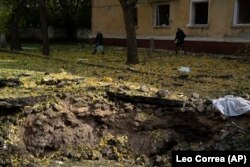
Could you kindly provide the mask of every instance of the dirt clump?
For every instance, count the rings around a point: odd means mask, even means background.
[[[18,142],[12,142],[11,147],[19,147],[19,152],[26,151],[27,154],[33,155],[38,158],[45,157],[64,163],[68,160],[80,162],[85,160],[100,161],[110,160],[127,164],[126,166],[171,166],[171,150],[235,150],[240,149],[249,150],[249,130],[250,126],[248,122],[249,116],[225,120],[211,107],[211,103],[198,97],[184,102],[182,107],[177,107],[165,105],[147,104],[140,102],[130,102],[108,97],[106,93],[93,94],[92,92],[83,94],[79,93],[75,95],[69,94],[58,95],[51,100],[42,103],[24,107],[21,118],[18,123],[9,123],[17,126],[16,132],[19,136]],[[4,151],[3,156],[7,157],[5,162],[0,162],[8,165],[8,149]],[[203,111],[199,111],[196,106],[202,102],[203,107]],[[6,135],[1,141],[10,140]],[[32,159],[30,155],[27,159]]]

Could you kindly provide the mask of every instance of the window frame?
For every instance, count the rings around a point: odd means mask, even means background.
[[[250,22],[248,23],[238,23],[239,19],[239,4],[238,0],[234,0],[233,15],[233,26],[240,27],[250,27]]]
[[[209,15],[210,11],[210,0],[190,0],[190,7],[189,18],[189,22],[187,26],[190,27],[195,27],[199,28],[208,27],[209,23],[210,13]],[[207,24],[195,24],[195,4],[198,3],[204,3],[207,2],[208,4],[208,13]]]
[[[159,28],[157,27],[161,28],[170,27],[171,21],[170,17],[171,15],[171,4],[169,3],[155,3],[154,8],[154,22],[153,26]],[[159,6],[161,6],[162,5],[168,5],[169,7],[169,24],[167,25],[157,25],[157,22],[159,21],[157,21],[159,13]]]

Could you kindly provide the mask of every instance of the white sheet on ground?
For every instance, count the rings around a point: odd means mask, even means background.
[[[229,95],[222,98],[216,99],[215,98],[212,102],[216,109],[217,109],[223,114],[227,116],[238,116],[246,113],[250,111],[250,101],[244,99],[240,97],[235,97],[231,95]]]

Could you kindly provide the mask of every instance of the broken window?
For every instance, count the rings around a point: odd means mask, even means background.
[[[190,20],[189,24],[190,26],[197,25],[207,25],[208,23],[209,6],[209,1],[207,0],[191,0],[190,5]]]
[[[156,7],[156,26],[169,26],[169,21],[170,9],[170,5],[168,4],[157,4]]]
[[[192,1],[191,8],[192,6],[191,10],[192,14],[191,12],[191,24],[194,25],[204,25],[208,24],[208,14],[209,4],[207,0],[202,0],[204,1]]]
[[[236,23],[239,24],[250,24],[250,9],[249,11],[250,1],[248,0],[237,0],[237,5],[236,3],[237,9],[237,15],[236,19],[237,17]]]

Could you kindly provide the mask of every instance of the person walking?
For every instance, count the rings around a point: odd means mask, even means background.
[[[99,51],[103,54],[104,54],[103,39],[103,35],[99,29],[95,39],[95,48],[93,52],[92,53],[92,54],[96,54],[97,51]]]
[[[175,38],[176,47],[175,50],[176,54],[177,54],[179,50],[183,50],[185,54],[187,53],[185,48],[184,47],[184,40],[186,36],[184,32],[179,28],[177,28],[177,30]]]

